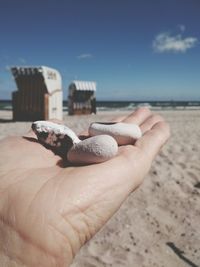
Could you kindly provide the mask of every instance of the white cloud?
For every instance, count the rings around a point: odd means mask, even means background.
[[[196,46],[198,42],[198,39],[194,37],[189,37],[183,38],[181,34],[180,34],[173,36],[169,34],[171,33],[164,32],[166,33],[162,33],[158,34],[153,42],[153,50],[159,53],[170,52],[181,53],[185,53],[187,50],[192,48]],[[183,32],[183,27],[182,30]]]
[[[183,32],[184,32],[186,28],[185,25],[179,24],[178,27],[182,33]]]
[[[26,62],[27,61],[23,58],[20,58],[18,59],[20,63],[25,64]]]
[[[76,57],[79,59],[89,59],[93,57],[93,55],[88,53],[86,54],[82,54]]]

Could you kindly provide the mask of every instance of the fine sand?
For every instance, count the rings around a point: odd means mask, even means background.
[[[96,236],[81,249],[71,267],[182,267],[200,267],[200,110],[169,110],[159,112],[163,115],[170,124],[172,134],[171,138],[154,162],[150,172],[141,187],[129,196],[129,197],[114,216]],[[77,116],[64,116],[65,123],[77,133],[87,128],[92,121],[107,121],[117,115],[117,112],[102,112],[97,115]],[[20,135],[25,133],[30,127],[31,123],[23,122],[11,122],[11,112],[5,111],[0,111],[0,139],[10,135]],[[128,112],[122,112],[118,115],[126,114]]]

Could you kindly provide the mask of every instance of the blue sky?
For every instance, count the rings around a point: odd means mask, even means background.
[[[200,0],[39,0],[0,0],[0,99],[11,99],[11,93],[16,87],[8,68],[14,65],[43,65],[55,68],[60,71],[63,81],[64,100],[67,96],[67,89],[70,82],[75,79],[86,80],[93,80],[97,82],[97,100],[200,100]]]

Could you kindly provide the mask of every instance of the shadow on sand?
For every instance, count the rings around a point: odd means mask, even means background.
[[[15,122],[11,119],[4,119],[0,118],[0,123],[8,123]]]
[[[189,259],[185,256],[183,255],[184,253],[185,252],[176,247],[174,243],[172,242],[167,242],[166,245],[169,246],[178,257],[190,266],[193,267],[199,267],[199,265],[197,265],[194,263]]]

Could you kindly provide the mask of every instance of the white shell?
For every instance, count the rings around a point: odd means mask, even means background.
[[[116,155],[118,151],[118,147],[117,143],[114,138],[108,135],[99,135],[101,136],[97,136],[91,137],[82,141],[77,144],[74,145],[69,151],[67,155],[67,159],[72,163],[80,164],[93,163],[99,163],[108,160]]]
[[[142,135],[142,133],[140,128],[138,125],[131,123],[125,123],[121,122],[117,123],[118,122],[111,123],[107,123],[95,122],[91,124],[89,128],[89,135],[92,136],[100,135],[105,134],[112,136],[117,141],[118,145],[122,145],[133,144],[135,140],[139,139]]]
[[[52,130],[55,134],[68,135],[73,141],[73,143],[77,143],[80,142],[79,138],[77,136],[71,129],[64,125],[59,124],[48,121],[36,121],[32,124],[32,128],[34,131],[41,132],[52,132]]]
[[[47,121],[35,121],[32,125],[33,130],[37,136],[39,141],[46,145],[47,145],[53,148],[63,149],[68,149],[75,144],[80,142],[80,140],[77,136],[71,129],[64,125],[59,124]]]

